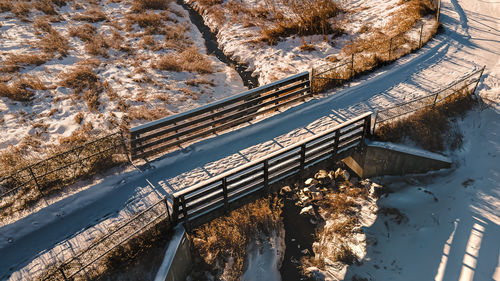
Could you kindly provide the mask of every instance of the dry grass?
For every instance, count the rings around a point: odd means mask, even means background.
[[[46,33],[50,32],[51,28],[52,30],[51,25],[47,17],[35,17],[33,25],[34,27],[37,31],[48,32]]]
[[[37,47],[38,47],[47,53],[59,53],[63,56],[67,56],[69,49],[69,45],[68,40],[64,37],[56,30],[51,28],[48,34],[44,34],[37,43]]]
[[[247,255],[246,250],[250,242],[254,240],[259,239],[262,234],[270,235],[275,230],[280,229],[281,219],[281,208],[280,203],[277,198],[264,198],[235,210],[227,216],[216,219],[194,230],[193,231],[192,238],[194,251],[203,261],[209,268],[218,273],[218,278],[222,274],[220,264],[227,264],[230,258],[234,260],[230,267],[224,274],[227,280],[238,280],[242,274],[243,264]]]
[[[0,83],[0,96],[6,97],[16,101],[30,101],[34,95],[34,91],[39,90],[45,90],[46,88],[44,84],[37,77],[25,75],[15,80],[9,85],[5,83]]]
[[[89,9],[85,11],[87,12],[83,13],[80,13],[73,16],[73,19],[77,21],[85,21],[89,22],[94,23],[107,20],[107,16],[106,15],[99,6],[93,6]]]
[[[44,54],[27,53],[22,55],[14,54],[9,54],[9,55],[3,64],[0,68],[0,72],[11,73],[19,71],[23,67],[31,65],[36,65],[38,66],[45,63],[46,61],[50,59],[50,55]]]
[[[80,124],[81,124],[84,118],[84,114],[81,112],[80,112],[76,114],[74,118],[75,119],[75,123]]]
[[[73,37],[77,37],[83,41],[86,42],[92,42],[94,35],[95,37],[97,33],[97,29],[92,25],[87,23],[86,24],[74,26],[69,27],[69,36]]]
[[[172,114],[172,112],[167,109],[163,107],[160,107],[151,109],[144,105],[133,107],[128,108],[128,116],[130,120],[146,120],[151,121],[159,119],[168,116]]]
[[[391,122],[385,123],[377,128],[375,136],[379,140],[400,143],[410,140],[425,149],[432,151],[442,151],[448,148],[453,149],[459,148],[462,141],[462,135],[458,132],[453,130],[449,119],[463,114],[472,108],[478,102],[465,90],[461,90],[450,96],[437,105],[426,107],[416,113],[404,118]]]
[[[58,13],[54,4],[52,0],[40,0],[34,4],[35,8],[40,11],[48,15],[57,15]]]
[[[155,10],[164,10],[168,9],[170,2],[169,0],[133,0],[132,9],[134,11],[143,11],[148,9]]]
[[[305,35],[324,34],[335,34],[339,35],[343,32],[340,27],[331,24],[329,20],[343,11],[336,2],[331,0],[288,0],[283,2],[291,11],[291,15],[285,16],[280,16],[275,14],[279,9],[276,7],[272,7],[275,16],[271,25],[266,24],[261,27],[261,36],[257,41],[265,42],[271,45],[276,44],[281,38],[296,34],[301,36]]]
[[[164,47],[167,48],[179,51],[181,51],[187,48],[194,43],[185,35],[189,31],[189,27],[186,23],[181,25],[177,24],[175,25],[171,25],[165,26],[165,38]]]
[[[99,107],[99,95],[105,90],[98,76],[94,72],[91,67],[87,66],[82,66],[74,69],[68,72],[63,73],[59,74],[62,79],[60,84],[61,86],[73,89],[76,95],[83,93],[83,97],[88,107],[92,111],[97,111]]]
[[[213,73],[214,69],[212,63],[206,55],[201,54],[197,48],[193,46],[188,48],[180,53],[176,52],[171,54],[166,54],[162,56],[154,63],[154,67],[161,70],[175,71],[178,72],[184,71],[195,72],[202,74]]]
[[[149,11],[145,11],[140,13],[135,14],[131,14],[127,16],[127,20],[129,21],[129,24],[136,24],[140,27],[142,28],[155,27],[160,27],[162,23],[162,17],[160,14],[153,12]]]
[[[87,53],[94,56],[101,56],[105,58],[109,57],[108,56],[108,50],[110,46],[109,45],[106,39],[100,34],[98,35],[92,36],[90,41],[86,42],[86,43],[84,48]]]

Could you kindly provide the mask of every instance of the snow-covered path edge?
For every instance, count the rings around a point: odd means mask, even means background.
[[[27,265],[26,272],[37,269],[39,259],[32,260],[40,251],[52,249],[57,243],[90,226],[98,231],[106,231],[105,226],[122,219],[133,210],[123,211],[124,206],[131,201],[141,198],[134,208],[140,210],[161,196],[203,180],[313,134],[334,126],[362,112],[375,109],[437,89],[483,65],[487,66],[482,85],[479,89],[481,95],[498,103],[499,79],[499,39],[487,39],[498,34],[498,19],[489,18],[484,31],[479,27],[472,28],[466,25],[474,20],[464,9],[464,14],[469,17],[465,23],[455,8],[457,1],[443,1],[442,18],[446,32],[438,36],[420,51],[378,71],[356,85],[326,98],[309,102],[251,126],[195,144],[183,151],[177,151],[151,164],[151,168],[142,175],[136,172],[109,179],[81,194],[77,194],[26,218],[0,229],[0,278],[7,278],[14,272]],[[70,246],[75,251],[84,247],[91,239],[91,235],[86,233]],[[486,7],[485,15],[498,10],[498,4],[494,8]],[[474,31],[483,36],[475,40]],[[50,254],[47,258],[57,256],[57,252]],[[151,187],[146,180],[152,182],[156,187]]]

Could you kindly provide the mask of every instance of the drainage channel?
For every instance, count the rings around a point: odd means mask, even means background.
[[[247,66],[239,63],[225,55],[218,45],[216,37],[211,31],[208,26],[205,25],[202,16],[195,11],[191,6],[183,2],[183,0],[177,0],[177,3],[183,7],[184,9],[188,11],[191,22],[196,26],[202,35],[204,39],[208,54],[213,54],[221,61],[227,65],[235,69],[242,79],[245,86],[249,89],[253,88],[258,86],[258,78],[252,76],[252,71],[247,70]]]
[[[301,209],[301,208],[295,204],[297,201],[290,198],[286,198],[283,205],[282,214],[285,231],[285,243],[286,247],[282,264],[280,271],[282,280],[293,280],[312,281],[313,279],[303,274],[300,266],[302,256],[312,253],[312,245],[314,241],[315,225],[311,223],[309,217],[299,214]]]

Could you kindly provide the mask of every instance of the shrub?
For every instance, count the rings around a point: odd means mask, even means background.
[[[214,71],[212,63],[205,55],[200,54],[198,48],[194,46],[188,48],[180,53],[174,52],[176,53],[166,54],[162,56],[155,62],[154,67],[155,67],[161,70],[166,70],[179,72],[182,71],[197,72],[201,74],[206,73],[213,73]]]
[[[97,30],[93,25],[86,23],[86,24],[75,26],[71,26],[69,29],[69,36],[73,37],[77,37],[83,41],[88,42],[92,41],[93,37],[97,35]]]
[[[146,11],[141,13],[128,15],[127,18],[131,24],[135,24],[140,25],[138,26],[142,28],[153,27],[157,27],[161,26],[162,20],[162,16],[159,14],[154,12]]]
[[[73,19],[77,21],[85,21],[89,22],[94,23],[107,20],[106,14],[102,11],[102,9],[96,6],[93,6],[84,13],[80,13],[73,16]]]
[[[19,55],[15,54],[10,54],[5,61],[4,65],[0,67],[0,72],[16,72],[21,68],[30,65],[40,65],[46,62],[50,57],[50,56],[43,54],[26,53],[28,54]]]
[[[45,90],[46,88],[44,84],[36,77],[32,76],[28,76],[26,75],[12,82],[10,86],[5,83],[0,83],[0,96],[6,97],[16,101],[30,101],[34,94],[34,90]]]
[[[38,47],[44,51],[48,53],[53,53],[57,52],[64,56],[68,55],[69,48],[69,44],[67,39],[54,29],[50,29],[50,32],[42,37],[38,42]]]
[[[169,0],[134,0],[132,6],[132,10],[135,11],[142,11],[146,9],[161,10],[167,10],[170,2]]]

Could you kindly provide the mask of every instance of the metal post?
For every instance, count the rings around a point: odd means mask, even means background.
[[[340,137],[340,129],[339,129],[335,131],[335,135],[333,148],[332,155],[332,161],[334,162],[336,161],[336,157],[338,152],[339,141]]]
[[[224,203],[226,213],[230,212],[229,211],[228,193],[227,190],[227,179],[225,176],[222,180],[222,187],[223,191]]]
[[[424,24],[422,23],[420,30],[420,34],[419,45],[419,50],[422,46],[422,38],[423,28]]]
[[[472,94],[475,94],[475,92],[477,88],[482,76],[485,69],[485,66],[483,66],[483,67],[478,78],[478,81],[477,81],[473,91],[472,90]]]
[[[31,166],[29,166],[28,169],[30,173],[34,180],[38,190],[43,197],[44,195],[42,191],[41,186],[39,184],[37,179],[32,170]]]
[[[181,195],[180,199],[182,206],[183,216],[183,220],[187,229],[191,228],[189,227],[188,214],[185,200],[184,195]]]
[[[270,193],[269,186],[269,164],[267,159],[266,159],[263,164],[263,169],[264,183],[264,187],[266,191],[266,192]]]
[[[68,281],[69,280],[66,276],[61,266],[59,269],[59,270],[61,273],[65,281]]]
[[[351,59],[351,78],[350,76],[351,80],[352,80],[354,76],[354,54],[353,52]]]
[[[370,133],[370,131],[371,115],[368,115],[364,120],[363,132],[362,137],[360,144],[360,147],[362,147],[365,143],[366,136]]]
[[[392,36],[390,39],[389,54],[388,52],[389,56],[389,60],[388,58],[389,62],[391,59],[392,43]]]
[[[304,143],[300,148],[301,148],[300,153],[300,186],[303,186],[304,182],[304,178],[305,164],[305,158],[306,148]]]
[[[173,223],[170,213],[169,207],[168,204],[168,197],[167,195],[164,199],[164,201],[167,211],[168,219],[171,224]]]

